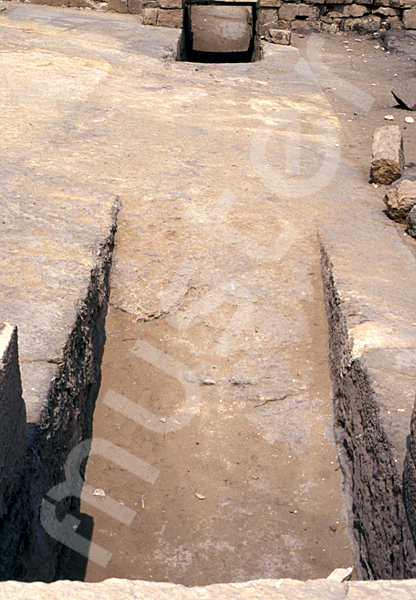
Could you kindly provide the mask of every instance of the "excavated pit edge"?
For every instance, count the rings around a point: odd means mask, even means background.
[[[380,421],[376,395],[364,362],[360,358],[352,359],[352,343],[333,271],[333,266],[330,255],[321,240],[321,261],[325,303],[329,329],[330,370],[333,387],[335,439],[343,476],[343,494],[348,516],[355,570],[358,579],[405,579],[414,577],[414,545],[403,500],[403,483],[401,473],[393,457],[393,447]]]
[[[56,368],[42,412],[39,424],[29,423],[25,471],[20,486],[9,505],[7,513],[0,523],[0,580],[41,581],[50,582],[59,578],[60,572],[69,554],[68,549],[49,535],[43,527],[40,518],[40,507],[49,490],[64,480],[64,465],[69,453],[82,440],[91,438],[94,407],[100,384],[100,367],[105,339],[104,327],[109,294],[109,279],[114,245],[118,208],[117,198],[109,216],[106,236],[96,253],[95,265],[91,271],[86,296],[79,300],[76,319],[71,333],[63,350],[62,361]],[[69,510],[76,515],[79,508],[79,499],[68,497],[61,502],[62,515]]]

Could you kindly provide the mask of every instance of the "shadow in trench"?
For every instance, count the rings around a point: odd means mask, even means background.
[[[64,580],[85,581],[88,562],[88,557],[84,556],[73,550],[69,550],[65,563],[60,573],[59,579]],[[90,541],[92,538],[94,526],[94,520],[92,516],[85,513],[80,513],[77,517],[81,522],[77,529],[77,534]]]

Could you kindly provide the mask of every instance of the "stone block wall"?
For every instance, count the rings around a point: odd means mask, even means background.
[[[326,0],[313,0],[299,3],[276,0],[265,0],[261,4],[260,21],[262,33],[271,28],[288,29],[302,31],[313,30],[334,33],[341,31],[356,31],[361,34],[394,27],[404,27],[408,29],[416,29],[416,0],[341,0],[337,3]],[[278,6],[269,6],[270,2],[275,2]]]
[[[260,36],[274,28],[298,31],[320,31],[334,33],[341,31],[356,31],[361,34],[394,27],[403,27],[410,30],[416,30],[416,0],[308,0],[288,2],[284,0],[260,0],[259,29]],[[87,9],[96,9],[100,11],[109,11],[139,15],[144,25],[181,28],[183,24],[183,0],[28,0],[32,3]]]

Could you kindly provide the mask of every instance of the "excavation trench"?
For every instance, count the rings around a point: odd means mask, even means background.
[[[22,331],[22,371],[28,418],[28,450],[20,482],[0,523],[2,578],[47,580],[64,577],[94,581],[116,576],[191,585],[281,577],[327,577],[334,568],[352,565],[349,532],[358,577],[407,577],[413,574],[414,549],[402,500],[401,470],[411,414],[400,393],[401,382],[413,396],[413,347],[389,347],[352,358],[350,329],[383,321],[384,297],[395,299],[396,313],[388,313],[388,325],[412,303],[414,270],[401,242],[370,205],[367,181],[337,155],[339,120],[297,50],[269,45],[263,61],[242,64],[212,63],[197,67],[191,62],[170,60],[179,41],[179,33],[161,28],[152,30],[110,15],[59,20],[56,12],[35,8],[40,31],[7,25],[4,35],[18,45],[23,35],[26,62],[15,52],[5,53],[7,74],[21,98],[35,99],[40,118],[36,123],[10,101],[4,116],[9,184],[5,182],[3,245],[10,253],[10,280],[2,299],[5,316]],[[121,194],[124,207],[119,215],[103,358],[104,324],[115,223],[108,192]],[[256,14],[243,3],[247,47],[226,52],[254,52]],[[323,269],[316,234],[318,224],[334,234],[335,260],[324,242]],[[335,192],[327,180],[316,188],[317,173],[339,158]],[[18,132],[25,140],[30,128],[38,158],[26,168],[27,148],[14,143]],[[407,464],[407,506],[413,514],[414,443]],[[68,509],[76,516],[80,491],[78,472],[85,474],[80,523],[65,519]],[[382,397],[370,375],[393,373]],[[203,38],[191,39],[186,52],[211,52]],[[57,536],[62,531],[84,544],[84,554]],[[47,51],[29,43],[37,35],[47,36]],[[23,256],[31,249],[29,270],[19,262],[18,242]],[[66,468],[74,450],[79,452],[74,472]],[[28,20],[28,9],[17,8],[16,21]],[[377,268],[368,269],[369,251],[377,256]],[[22,287],[21,304],[15,302],[17,282]],[[390,416],[390,403],[396,403],[400,417]],[[335,438],[330,371],[335,398]],[[42,387],[36,389],[33,377],[40,374]],[[32,60],[39,67],[25,73]],[[341,469],[346,489],[341,496]]]
[[[209,342],[216,319],[223,329],[236,310],[231,301],[213,311],[203,311],[197,296],[190,297],[180,310],[147,318],[139,323],[134,316],[118,308],[117,290],[113,290],[106,325],[106,342],[102,366],[102,382],[93,422],[94,439],[104,439],[146,464],[145,471],[137,472],[128,462],[93,453],[87,463],[86,480],[101,496],[81,502],[81,524],[76,532],[112,553],[106,566],[73,552],[62,577],[98,581],[111,576],[181,583],[187,586],[275,577],[311,578],[328,576],[335,567],[351,565],[349,538],[345,530],[340,492],[341,478],[332,437],[332,410],[327,358],[327,331],[318,258],[308,267],[314,298],[307,306],[310,323],[304,333],[304,343],[269,361],[290,363],[298,377],[297,381],[278,380],[269,369],[270,383],[236,367],[234,349],[218,354],[215,340]],[[120,264],[129,233],[127,224],[122,218],[118,231],[114,281],[119,277]],[[121,522],[116,508],[133,510],[131,523]],[[193,325],[178,330],[178,322],[193,318]],[[109,497],[117,504],[113,514],[104,504]]]
[[[184,61],[210,63],[219,63],[252,62],[260,59],[261,52],[258,23],[259,0],[243,2],[230,2],[219,0],[206,1],[196,0],[188,0],[184,7],[184,17],[182,39],[178,59]]]
[[[329,327],[330,365],[334,385],[337,453],[331,439],[332,419],[330,383],[328,377],[326,322],[318,262],[311,266],[315,298],[308,311],[315,328],[307,348],[298,348],[289,358],[294,363],[314,361],[308,390],[318,401],[319,419],[311,409],[309,400],[295,387],[268,399],[255,394],[256,384],[247,374],[223,378],[224,363],[205,354],[202,372],[191,353],[183,349],[183,342],[201,344],[206,332],[199,326],[179,338],[171,315],[161,314],[140,322],[111,301],[106,327],[107,338],[102,367],[102,383],[94,418],[94,440],[110,444],[110,453],[97,451],[89,457],[85,480],[95,488],[96,498],[85,498],[81,505],[81,522],[77,533],[110,552],[106,565],[72,551],[61,577],[91,581],[112,577],[174,582],[189,586],[267,578],[291,577],[300,579],[325,577],[338,565],[352,565],[346,522],[350,529],[354,564],[358,578],[405,578],[413,575],[414,546],[401,497],[401,486],[391,447],[380,423],[367,370],[356,362],[346,368],[348,347],[328,255],[322,247],[322,273]],[[341,508],[340,483],[343,470],[345,514]],[[133,463],[139,456],[142,463],[138,468]],[[109,499],[116,502],[114,506],[105,506]],[[311,421],[317,430],[310,434]],[[322,447],[329,436],[329,447]],[[131,514],[123,521],[125,510]]]

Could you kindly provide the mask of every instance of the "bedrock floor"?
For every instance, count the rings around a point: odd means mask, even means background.
[[[92,540],[113,554],[105,569],[90,560],[87,567],[81,557],[74,561],[68,575],[81,578],[92,581],[114,576],[157,581],[174,581],[188,586],[271,577],[325,577],[338,565],[351,565],[350,550],[341,515],[340,474],[331,437],[331,398],[326,357],[327,340],[326,323],[321,298],[319,264],[316,260],[308,267],[314,297],[308,306],[310,320],[299,345],[267,360],[269,390],[264,390],[264,383],[225,355],[218,355],[210,324],[201,322],[180,333],[168,316],[138,324],[132,316],[114,307],[107,318],[107,335],[101,392],[94,418],[94,436],[107,439],[158,470],[153,483],[100,456],[90,456],[87,469],[87,481],[136,513],[130,525],[123,524],[100,510],[99,502],[93,510],[85,503],[82,508],[86,515],[78,533],[90,535],[93,517]],[[168,363],[173,359],[186,367],[186,377],[200,389],[199,405],[185,426],[162,431],[164,423],[186,400],[179,366],[174,377]],[[156,432],[152,421],[137,422],[125,408],[125,398],[157,415],[161,428]],[[294,378],[277,379],[272,372],[281,361],[290,366]],[[157,348],[157,363],[151,364],[151,348]],[[219,319],[213,312],[207,319]],[[241,361],[244,353],[236,349]]]

